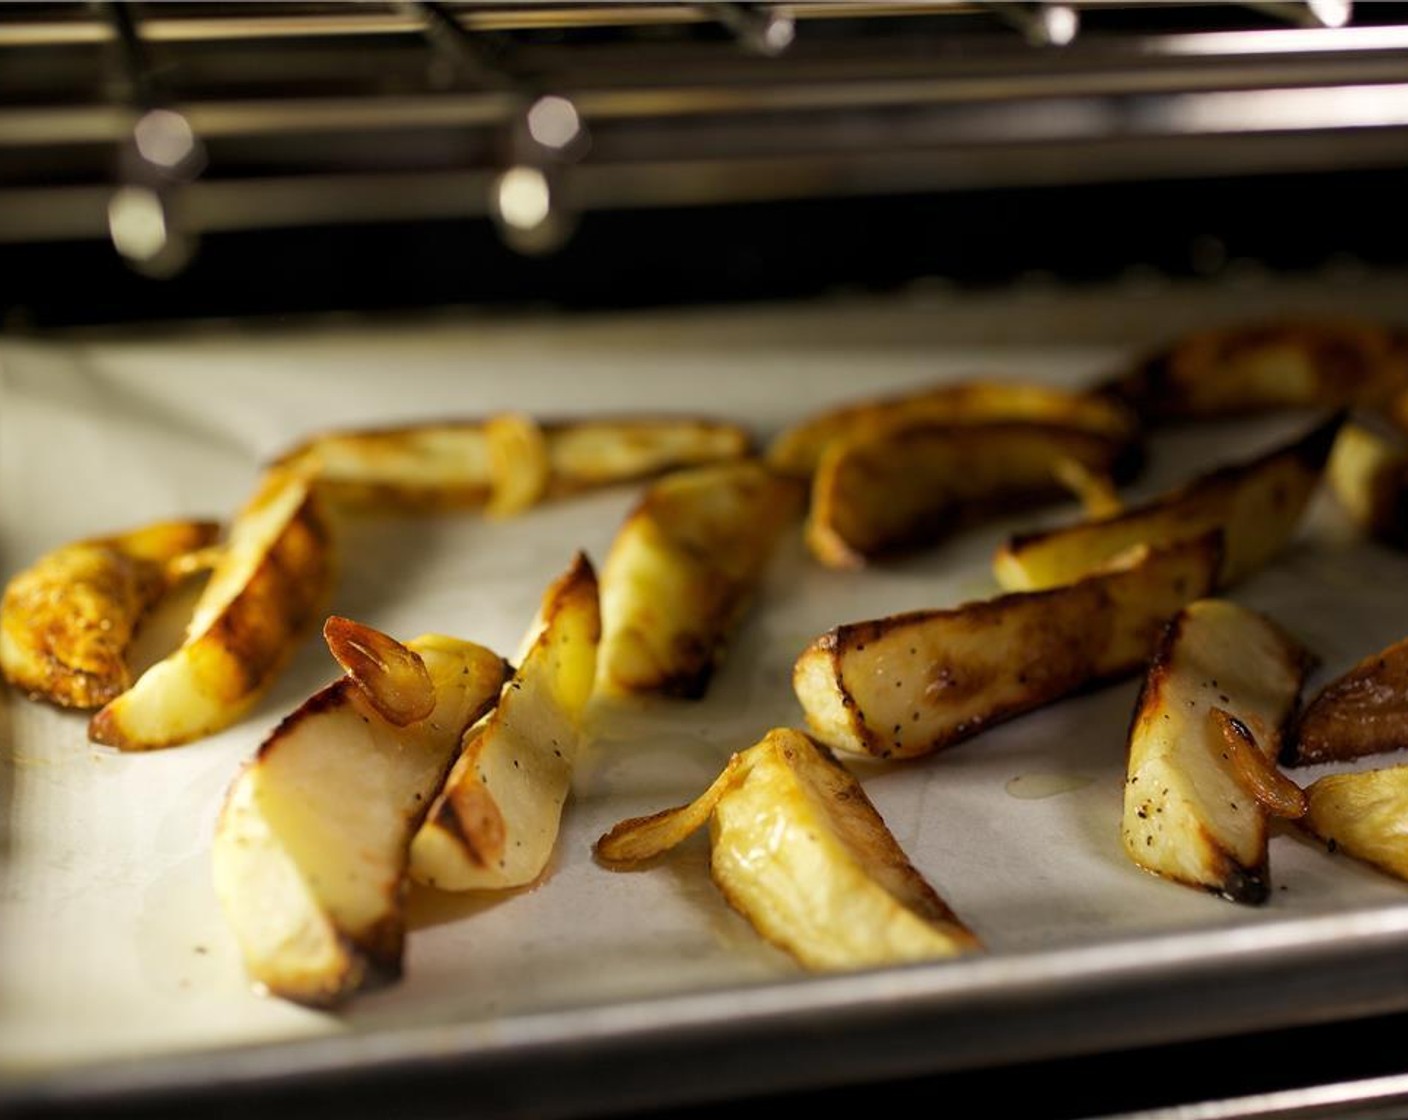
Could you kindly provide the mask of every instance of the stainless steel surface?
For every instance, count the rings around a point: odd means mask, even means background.
[[[801,199],[1017,185],[1401,166],[1408,144],[1408,23],[1385,22],[1370,4],[1336,18],[1321,5],[926,4],[904,5],[461,5],[280,5],[214,17],[201,5],[118,6],[116,23],[66,5],[27,5],[0,21],[0,242],[106,237],[100,196],[116,188],[109,148],[130,137],[136,106],[114,102],[103,74],[105,56],[120,46],[127,82],[160,86],[164,107],[183,116],[208,154],[201,180],[168,207],[193,234],[221,229],[483,215],[494,210],[496,185],[514,163],[523,98],[548,92],[572,102],[591,141],[552,192],[568,210],[715,205],[762,198]],[[226,198],[247,188],[259,204],[229,208]]]
[[[1399,1120],[1408,1115],[1408,1075],[1336,1083],[1242,1097],[1212,1100],[1178,1106],[1105,1115],[1098,1120]]]

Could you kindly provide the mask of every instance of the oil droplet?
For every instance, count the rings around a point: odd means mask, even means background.
[[[1053,773],[1031,773],[1016,776],[1006,783],[1005,790],[1012,797],[1031,800],[1047,798],[1079,789],[1091,784],[1092,778],[1085,775]]]

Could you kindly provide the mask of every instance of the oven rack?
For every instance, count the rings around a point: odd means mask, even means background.
[[[203,233],[491,217],[513,247],[534,254],[562,246],[580,213],[1055,185],[1393,168],[1408,162],[1408,5],[1321,0],[1277,3],[803,3],[795,4],[409,3],[352,4],[16,3],[0,8],[0,244],[110,240],[138,270],[169,274],[180,271]]]

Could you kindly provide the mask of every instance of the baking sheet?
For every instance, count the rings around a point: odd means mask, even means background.
[[[702,837],[645,871],[609,872],[591,862],[590,843],[619,819],[691,800],[734,752],[802,716],[790,688],[790,666],[808,639],[837,623],[995,594],[987,559],[1008,530],[1074,514],[1059,506],[968,531],[923,554],[861,574],[824,572],[789,540],[703,702],[660,701],[597,711],[551,870],[529,890],[467,896],[414,893],[404,980],[330,1015],[259,996],[248,984],[208,880],[213,816],[236,768],[283,715],[336,672],[320,642],[310,641],[252,715],[233,728],[190,746],[130,757],[86,742],[84,718],[3,694],[0,710],[0,1086],[16,1100],[113,1096],[170,1085],[196,1094],[225,1079],[373,1067],[452,1057],[468,1072],[490,1056],[507,1078],[517,1051],[548,1060],[591,1042],[623,1058],[701,1031],[735,1060],[694,1078],[700,1094],[780,1085],[741,1060],[739,1046],[758,1032],[786,1039],[813,1016],[848,1011],[855,1023],[830,1025],[838,1056],[816,1078],[885,1071],[883,1024],[990,1023],[943,1051],[903,1056],[905,1071],[1022,1057],[1237,1024],[1217,1001],[1141,1015],[1135,999],[1211,990],[1240,974],[1241,1013],[1271,1025],[1408,1005],[1408,983],[1384,961],[1408,945],[1408,886],[1283,834],[1272,841],[1273,896],[1263,908],[1242,907],[1146,876],[1118,846],[1124,736],[1138,681],[1121,683],[1014,720],[939,755],[902,764],[852,763],[903,849],[989,947],[984,958],[846,977],[810,977],[756,937],[711,886]],[[252,330],[237,325],[0,343],[0,576],[65,541],[172,516],[229,516],[251,491],[260,463],[318,429],[524,409],[542,417],[621,411],[699,411],[746,421],[761,439],[816,407],[948,378],[1000,375],[1084,385],[1149,343],[1194,326],[1283,307],[1386,313],[1407,306],[1402,278],[1383,278],[1367,291],[1202,291],[1153,301],[1129,294],[976,302],[941,296],[587,318],[453,316],[380,326],[351,322]],[[342,575],[332,609],[402,637],[437,629],[512,652],[548,583],[580,547],[599,565],[639,487],[624,486],[547,505],[500,523],[469,514],[372,518],[342,525]],[[1309,688],[1408,632],[1408,558],[1362,541],[1323,494],[1287,554],[1231,594],[1283,623],[1323,659]],[[1252,454],[1308,422],[1297,416],[1200,426],[1156,436],[1148,470],[1129,493],[1151,493],[1199,468]],[[585,1083],[557,1112],[609,1104],[609,1089]],[[1314,962],[1313,986],[1285,980],[1299,960]],[[1065,1009],[1085,1013],[1043,1044]]]

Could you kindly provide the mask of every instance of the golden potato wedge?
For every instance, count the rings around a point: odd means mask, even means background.
[[[563,495],[625,481],[653,478],[674,470],[746,458],[753,450],[753,436],[746,427],[735,423],[702,418],[663,417],[607,418],[552,422],[543,424],[550,467],[549,495]]]
[[[467,732],[462,752],[412,842],[410,874],[417,882],[444,890],[499,889],[528,885],[542,873],[553,853],[583,733],[583,713],[593,690],[601,629],[598,581],[589,559],[579,552],[568,569],[546,591],[538,617],[525,638],[526,649],[495,710]]]
[[[1356,525],[1372,537],[1396,548],[1408,550],[1408,434],[1374,414],[1360,414],[1345,423],[1336,440],[1326,468],[1326,478],[1331,492]]]
[[[1273,764],[1296,708],[1302,681],[1314,660],[1305,648],[1266,616],[1224,599],[1207,598],[1189,604],[1171,620],[1145,677],[1128,737],[1121,834],[1124,850],[1136,865],[1166,879],[1206,890],[1236,902],[1256,904],[1266,900],[1269,888],[1267,807],[1280,794],[1261,779],[1264,767],[1241,765],[1233,752],[1247,745]],[[1229,715],[1242,743],[1228,743],[1224,730]],[[1295,816],[1293,805],[1283,815]]]
[[[1122,444],[1132,463],[1138,456],[1141,429],[1137,415],[1113,397],[1012,379],[986,378],[946,383],[884,398],[858,402],[820,412],[777,434],[767,446],[766,461],[777,472],[804,480],[812,477],[827,447],[837,438],[863,438],[876,429],[912,423],[983,425],[996,422],[1025,422],[1094,433]]]
[[[319,495],[330,504],[347,509],[449,509],[484,506],[492,496],[494,478],[490,460],[490,447],[483,420],[464,421],[320,433],[280,456],[274,467],[294,470],[316,480]]]
[[[800,520],[804,496],[801,484],[774,474],[760,462],[752,459],[679,470],[651,484],[617,531],[602,570],[601,598],[603,630],[596,688],[604,695],[656,694],[691,699],[703,696],[737,626],[750,604],[783,532]]]
[[[1341,852],[1401,879],[1408,879],[1408,830],[1403,825],[1408,819],[1408,766],[1397,765],[1383,768],[1324,775],[1306,786],[1308,810],[1298,823],[1307,833],[1323,841],[1331,852]]]
[[[826,748],[798,730],[776,727],[755,745],[731,757],[723,773],[699,799],[683,807],[618,823],[593,846],[597,859],[619,870],[664,853],[707,822],[710,832],[712,878],[727,901],[766,939],[812,971],[841,971],[954,956],[982,950],[980,941],[909,861],[855,777]]]
[[[1265,565],[1289,541],[1319,483],[1345,414],[1336,413],[1286,442],[1256,457],[1203,474],[1176,488],[1110,516],[1013,536],[998,549],[992,566],[996,580],[1006,590],[1045,589],[1075,580],[1121,551],[1139,543],[1157,544],[1218,529],[1224,534],[1224,555],[1217,586],[1226,589]]]
[[[1081,580],[1042,592],[1016,592],[943,610],[918,611],[836,627],[814,640],[794,663],[793,686],[811,732],[833,749],[891,759],[917,758],[966,740],[992,725],[1090,687],[1141,672],[1155,649],[1166,621],[1186,604],[1209,593],[1221,558],[1217,532],[1152,549],[1145,544]]]
[[[1404,639],[1366,657],[1320,689],[1299,714],[1294,731],[1283,747],[1282,761],[1289,767],[1348,760],[1408,748],[1408,639]]]
[[[823,453],[812,480],[804,537],[813,556],[830,568],[860,568],[872,560],[934,542],[962,525],[1056,498],[1070,491],[1064,483],[1072,463],[1097,476],[1113,477],[1120,471],[1125,445],[1101,433],[1023,422],[996,422],[980,425],[914,421],[866,428],[865,435],[835,438]],[[1081,475],[1079,485],[1087,490],[1090,476]]]
[[[1381,324],[1343,319],[1280,319],[1226,326],[1193,333],[1159,350],[1101,387],[1108,395],[1132,408],[1147,423],[1227,417],[1292,408],[1331,409],[1352,406],[1380,408],[1408,385],[1408,333]]]
[[[546,498],[653,476],[680,467],[743,457],[751,448],[752,436],[742,425],[696,417],[643,416],[538,422],[521,414],[507,414],[486,419],[328,432],[311,438],[280,457],[277,463],[304,471],[316,478],[321,495],[341,508],[368,510],[481,508],[507,516]]]
[[[333,1007],[370,983],[394,979],[401,974],[405,933],[403,900],[410,843],[459,750],[462,733],[496,702],[510,668],[500,656],[472,643],[430,633],[401,646],[401,659],[421,662],[433,692],[433,706],[427,717],[402,725],[387,721],[365,691],[376,674],[367,667],[360,681],[345,676],[314,695],[277,727],[233,781],[218,817],[212,851],[214,887],[240,948],[248,975],[276,996],[311,1006]],[[372,630],[379,646],[393,640]]]
[[[226,546],[198,600],[181,647],[145,671],[132,686],[96,712],[89,723],[90,740],[130,751],[176,746],[210,735],[234,723],[263,695],[325,607],[335,578],[334,545],[315,493],[307,479],[297,472],[271,469],[233,522]]]
[[[99,708],[132,686],[130,648],[139,625],[164,594],[191,570],[190,560],[212,545],[221,529],[216,521],[161,521],[131,531],[73,542],[49,552],[10,580],[0,601],[0,668],[6,681],[33,699],[78,709]]]

